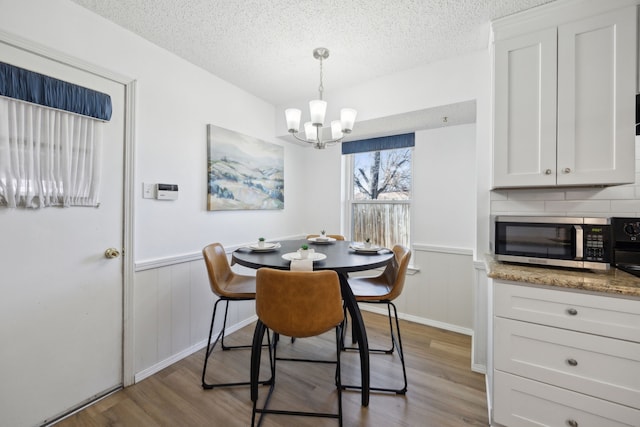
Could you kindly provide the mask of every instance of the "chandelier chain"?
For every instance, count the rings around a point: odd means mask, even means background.
[[[323,82],[323,58],[321,57],[319,58],[320,64],[320,84],[318,89],[319,91],[319,99],[322,100],[323,100],[323,89],[324,91]]]

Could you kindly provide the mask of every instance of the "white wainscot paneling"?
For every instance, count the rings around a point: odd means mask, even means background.
[[[195,255],[190,260],[178,259],[173,264],[166,260],[157,267],[144,266],[138,269],[135,278],[134,304],[135,310],[135,378],[137,382],[206,346],[212,311],[216,298],[210,289],[206,268],[203,260]],[[256,320],[254,301],[243,301],[230,304],[227,326],[228,334]],[[221,330],[223,316],[219,315],[214,328],[216,334]],[[224,310],[222,302],[218,308]]]
[[[473,283],[474,277],[473,254],[471,249],[465,249],[433,246],[421,244],[413,244],[412,264],[415,268],[414,273],[407,276],[403,292],[396,302],[400,317],[410,321],[440,328],[472,336],[473,318]],[[372,309],[365,304],[361,304],[363,309]]]

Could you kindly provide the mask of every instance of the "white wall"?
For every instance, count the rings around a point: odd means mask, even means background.
[[[475,185],[476,169],[475,160],[476,148],[476,125],[463,125],[417,132],[414,154],[414,196],[412,221],[413,241],[431,245],[472,249],[475,242]]]

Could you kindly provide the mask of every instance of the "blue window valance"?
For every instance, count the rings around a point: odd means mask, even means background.
[[[361,140],[345,142],[342,145],[342,155],[366,152],[411,147],[415,146],[415,133],[409,133],[407,134],[396,135],[390,136],[373,138]]]
[[[111,99],[109,95],[47,76],[5,63],[0,62],[0,95],[48,107],[67,111],[107,121],[111,119],[112,111]]]

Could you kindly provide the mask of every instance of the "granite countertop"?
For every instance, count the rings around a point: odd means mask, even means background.
[[[495,279],[533,284],[544,285],[610,294],[614,294],[619,296],[640,297],[640,278],[615,268],[605,272],[598,272],[591,270],[580,270],[555,267],[546,267],[506,263],[495,260],[492,255],[487,255],[485,259],[488,277]]]

